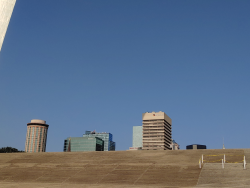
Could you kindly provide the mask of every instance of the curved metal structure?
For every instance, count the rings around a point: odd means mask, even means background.
[[[5,36],[9,23],[11,17],[16,1],[17,0],[0,0],[0,52],[2,47],[2,46]]]

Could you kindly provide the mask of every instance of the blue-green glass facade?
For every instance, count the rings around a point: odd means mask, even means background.
[[[103,151],[104,149],[104,141],[99,138],[93,137],[88,138],[86,137],[72,137],[65,139],[64,144],[64,152],[70,151],[71,152],[88,151]]]
[[[103,140],[104,142],[104,151],[115,151],[115,142],[113,140],[113,135],[110,133],[98,133],[87,131],[86,131],[84,135],[83,133],[83,137],[86,138],[90,138],[97,137]]]

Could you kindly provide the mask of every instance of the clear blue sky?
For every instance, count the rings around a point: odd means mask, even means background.
[[[249,135],[250,129],[250,83],[250,1],[246,0],[194,0],[190,1],[150,0],[123,0],[118,1],[88,0],[18,0],[15,7],[0,55],[0,147],[10,146],[24,151],[25,144],[27,123],[32,119],[44,119],[50,125],[47,144],[47,151],[63,151],[64,138],[70,137],[80,137],[87,130],[95,130],[99,132],[109,132],[113,134],[117,150],[127,150],[132,144],[132,127],[142,124],[142,113],[148,111],[164,111],[172,120],[173,138],[181,145],[181,149],[190,144],[206,144],[209,149],[222,148],[222,139],[224,135],[226,148],[249,148],[250,139]]]

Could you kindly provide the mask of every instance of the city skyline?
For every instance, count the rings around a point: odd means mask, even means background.
[[[0,147],[10,146],[21,150],[25,150],[26,123],[33,119],[43,119],[49,122],[50,128],[47,143],[46,152],[53,152],[62,151],[62,140],[71,136],[81,137],[85,130],[97,130],[101,132],[112,132],[116,145],[116,150],[126,150],[132,146],[132,127],[142,125],[141,114],[145,112],[164,111],[172,120],[172,136],[183,149],[189,144],[205,144],[207,148],[222,149],[224,136],[225,148],[249,147],[248,132],[250,128],[248,118],[250,112],[249,63],[250,26],[248,22],[250,5],[249,1],[230,1],[222,0],[200,1],[196,0],[188,1],[182,0],[178,1],[162,0],[157,1],[147,0],[129,1],[52,0],[36,1],[32,0],[16,1],[16,2],[0,54]],[[240,147],[233,138],[240,139],[242,143]]]

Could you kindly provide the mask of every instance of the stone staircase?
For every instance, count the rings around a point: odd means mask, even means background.
[[[205,163],[203,166],[198,182],[196,187],[246,187],[250,187],[250,169],[243,170],[243,162],[239,162],[244,158],[242,157],[244,154],[246,157],[246,162],[250,161],[250,149],[246,149],[242,150],[242,156],[240,151],[238,151],[233,154],[231,154],[231,161],[229,160],[225,165],[223,170],[222,165],[221,163]],[[226,162],[227,160],[228,156],[226,154]],[[234,155],[235,157],[232,156]]]

